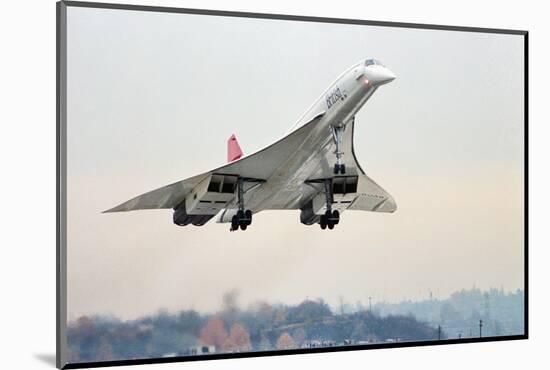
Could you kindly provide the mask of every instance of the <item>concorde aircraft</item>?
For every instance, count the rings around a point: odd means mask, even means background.
[[[244,156],[235,136],[231,136],[228,141],[228,164],[209,171],[140,195],[104,212],[116,212],[151,209],[173,209],[173,222],[180,226],[192,225],[202,226],[219,213],[218,222],[231,224],[230,231],[245,230],[251,225],[254,214],[266,210],[300,210],[300,222],[306,225],[319,224],[321,229],[332,229],[339,223],[341,214],[346,210],[356,210],[378,212],[393,212],[397,209],[394,199],[383,189],[365,174],[358,162],[353,149],[353,136],[356,114],[379,87],[395,79],[395,75],[378,60],[369,58],[356,63],[344,72],[314,103],[282,139],[252,154]]]

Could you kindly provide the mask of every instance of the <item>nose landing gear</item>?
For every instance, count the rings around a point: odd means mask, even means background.
[[[337,173],[345,174],[345,164],[340,164],[336,163],[334,166],[334,174],[339,174]]]
[[[344,153],[340,148],[343,134],[345,129],[345,124],[335,126],[330,126],[331,133],[336,147],[334,153],[336,156],[336,163],[334,166],[334,174],[345,174],[346,168],[345,170],[345,165],[342,161],[342,157]]]

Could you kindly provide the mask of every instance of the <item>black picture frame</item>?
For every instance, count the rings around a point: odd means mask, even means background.
[[[528,30],[519,30],[409,23],[290,15],[199,9],[91,2],[67,1],[59,1],[56,5],[56,58],[56,114],[57,130],[56,153],[56,205],[57,209],[56,226],[56,367],[62,369],[68,369],[181,362],[300,354],[410,347],[517,340],[529,339],[529,271],[528,267],[529,235],[529,147],[528,142],[529,96],[528,92],[529,65]],[[262,351],[239,353],[226,353],[197,356],[180,356],[165,358],[134,359],[98,362],[67,363],[62,350],[66,347],[67,303],[66,238],[67,215],[66,170],[67,163],[66,152],[67,145],[66,96],[67,20],[67,7],[76,7],[187,14],[310,22],[374,26],[467,32],[518,35],[523,36],[524,46],[524,202],[524,335],[517,335],[456,339],[433,340],[416,342],[399,342],[333,347]]]

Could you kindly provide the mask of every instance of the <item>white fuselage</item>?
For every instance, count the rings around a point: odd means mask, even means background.
[[[393,80],[396,76],[381,64],[366,65],[365,59],[347,70],[323,93],[290,130],[290,132],[297,130],[317,116],[323,114],[322,118],[315,125],[311,132],[296,151],[290,155],[288,160],[280,166],[268,180],[257,188],[245,194],[246,206],[254,212],[258,212],[265,209],[295,209],[300,208],[304,201],[313,194],[316,190],[306,191],[304,197],[304,187],[308,187],[306,181],[316,177],[317,173],[326,172],[334,163],[330,158],[334,157],[334,141],[332,137],[330,126],[346,126],[379,86]],[[351,175],[359,173],[357,168],[351,166],[345,171]],[[344,153],[344,158],[351,158],[351,148],[348,153]]]

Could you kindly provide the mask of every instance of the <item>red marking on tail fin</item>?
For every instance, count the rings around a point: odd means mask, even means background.
[[[237,140],[236,136],[234,134],[228,139],[227,144],[227,154],[228,162],[232,162],[242,157],[243,153],[241,149]]]

